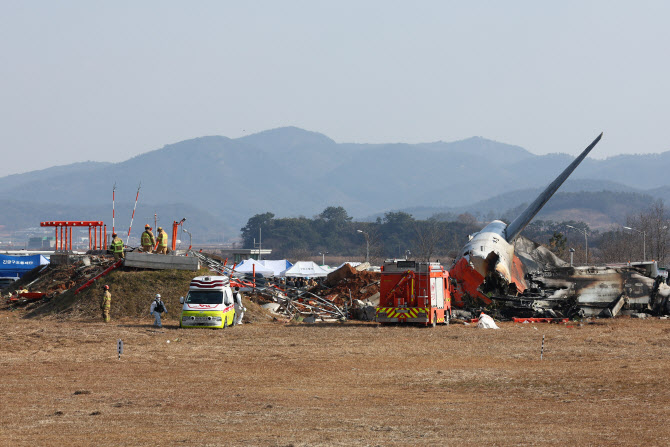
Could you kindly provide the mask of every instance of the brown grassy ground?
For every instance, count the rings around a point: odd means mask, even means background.
[[[564,326],[501,323],[501,330],[482,330],[460,325],[434,328],[380,327],[374,324],[292,325],[259,322],[222,330],[151,329],[149,318],[116,320],[107,325],[98,321],[55,318],[21,319],[17,312],[0,311],[0,363],[3,410],[0,414],[0,445],[92,445],[101,446],[168,445],[187,446],[242,445],[279,446],[349,445],[394,446],[425,445],[670,445],[670,391],[670,320],[602,320],[594,324]],[[116,354],[116,339],[124,340],[125,351],[120,361]],[[546,335],[545,360],[538,360],[542,334]]]

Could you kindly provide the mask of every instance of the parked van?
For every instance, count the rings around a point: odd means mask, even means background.
[[[228,277],[224,276],[201,276],[192,278],[186,298],[181,297],[179,302],[183,304],[180,322],[180,328],[192,327],[223,328],[234,325],[234,313],[233,296]]]

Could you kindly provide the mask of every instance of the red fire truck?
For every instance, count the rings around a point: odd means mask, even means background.
[[[380,287],[380,301],[376,311],[377,321],[383,323],[414,323],[434,326],[438,323],[449,324],[451,309],[451,285],[449,279],[449,273],[438,262],[425,262],[402,260],[387,260],[382,267]]]

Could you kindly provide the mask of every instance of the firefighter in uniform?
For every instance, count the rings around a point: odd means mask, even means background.
[[[103,320],[107,323],[110,322],[111,300],[111,294],[109,290],[109,286],[105,284],[104,289],[105,291],[101,303],[101,307]]]
[[[148,253],[152,252],[156,242],[150,226],[147,224],[145,227],[145,231],[142,233],[141,238],[142,251]]]
[[[160,254],[167,254],[168,239],[168,235],[167,234],[162,228],[163,227],[158,227],[158,234],[157,238],[158,240],[157,253]]]
[[[112,241],[110,245],[110,251],[112,251],[114,255],[115,259],[117,259],[124,258],[123,243],[122,239],[117,236],[117,233],[113,233],[112,236],[113,237]]]

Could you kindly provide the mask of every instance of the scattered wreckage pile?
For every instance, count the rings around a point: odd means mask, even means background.
[[[530,287],[521,295],[514,297],[491,297],[502,304],[499,311],[506,316],[534,316],[560,318],[599,317],[615,317],[620,313],[662,315],[670,314],[670,289],[663,276],[659,275],[655,263],[632,264],[574,267],[560,267],[531,272],[525,276]]]
[[[321,321],[340,321],[352,318],[374,320],[375,310],[368,298],[378,297],[379,283],[379,273],[368,272],[364,270],[370,264],[365,264],[355,269],[347,264],[316,286],[309,288],[279,287],[267,280],[259,278],[251,279],[234,274],[230,285],[238,285],[252,300],[261,305],[274,317],[289,320],[310,322]],[[122,261],[101,255],[86,255],[73,263],[65,264],[48,264],[30,271],[3,293],[7,305],[12,308],[25,307],[32,310],[34,306],[49,302],[65,293],[76,294],[84,291],[113,270],[122,265]],[[227,268],[222,260],[200,254],[192,253],[211,270],[221,274],[229,275],[234,272]]]
[[[525,278],[529,288],[520,295],[490,294],[492,304],[479,306],[475,303],[467,309],[454,309],[451,317],[467,321],[484,311],[500,320],[510,320],[516,318],[553,318],[612,317],[623,314],[639,317],[670,314],[670,287],[660,274],[655,262],[631,263],[601,266],[570,266],[539,245],[520,239],[525,246],[516,248],[527,272]],[[362,264],[355,268],[347,263],[315,286],[306,288],[281,287],[269,280],[259,278],[255,280],[235,275],[232,282],[237,283],[250,298],[278,319],[309,322],[353,320],[374,321],[379,300],[380,273],[367,271],[369,264]],[[89,254],[73,264],[47,265],[38,267],[24,275],[18,282],[3,290],[4,301],[12,308],[51,300],[69,290],[75,294],[88,288],[121,264],[108,256]],[[198,255],[209,268],[222,274],[233,273],[218,260]]]
[[[243,290],[251,293],[251,299],[280,318],[290,320],[305,322],[325,322],[342,321],[350,319],[373,321],[375,317],[375,306],[379,298],[379,289],[380,273],[365,271],[370,265],[366,263],[353,268],[348,263],[332,273],[321,283],[313,287],[307,288],[279,287],[264,280],[255,282],[257,287],[253,288],[246,284]]]
[[[345,264],[337,270],[329,274],[323,281],[312,287],[299,288],[278,284],[272,280],[260,277],[253,278],[250,274],[240,274],[226,265],[226,261],[219,256],[209,253],[191,252],[205,266],[215,273],[232,277],[230,285],[239,287],[251,300],[272,314],[275,318],[288,321],[313,322],[332,322],[353,319],[373,321],[375,317],[375,306],[379,299],[379,291],[380,273],[365,271],[370,267],[370,263],[363,263],[354,268],[350,264]]]
[[[621,313],[639,317],[647,315],[670,315],[670,286],[666,283],[667,279],[661,275],[655,261],[597,266],[572,266],[558,258],[546,248],[524,238],[518,238],[515,248],[527,272],[525,277],[528,287],[523,293],[515,296],[500,294],[490,296],[494,302],[493,309],[496,316],[502,319],[510,319],[514,317],[564,318],[599,317],[614,317]]]
[[[83,290],[93,284],[96,279],[103,276],[114,268],[120,266],[119,262],[107,256],[92,255],[84,257],[72,264],[49,264],[37,267],[24,275],[20,280],[3,290],[6,304],[13,307],[26,305],[32,303],[50,300],[71,289],[76,288],[76,292]]]

